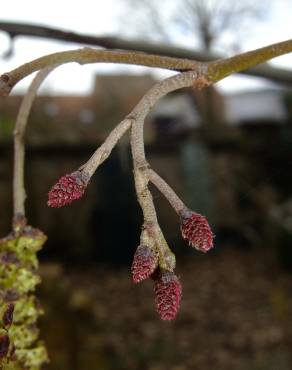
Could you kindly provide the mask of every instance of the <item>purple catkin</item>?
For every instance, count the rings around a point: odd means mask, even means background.
[[[8,353],[10,344],[10,340],[7,334],[3,334],[5,335],[0,335],[0,360],[6,357]]]
[[[77,171],[66,175],[60,178],[56,184],[52,187],[48,194],[48,200],[47,204],[51,207],[58,208],[68,204],[82,197],[86,188],[88,181],[85,177],[81,172]]]
[[[133,281],[134,283],[138,283],[150,277],[153,273],[157,267],[158,263],[158,257],[156,253],[150,248],[146,245],[139,245],[134,255],[131,269]]]
[[[177,276],[173,272],[165,271],[156,276],[154,290],[155,294],[156,308],[162,320],[173,320],[176,318],[180,305],[181,298],[182,294],[182,287]]]
[[[181,230],[183,238],[188,241],[191,246],[200,251],[206,252],[213,248],[213,240],[214,236],[207,220],[204,216],[191,211],[189,211],[181,215]]]
[[[2,320],[3,327],[7,330],[9,329],[12,324],[13,321],[14,305],[13,303],[9,303],[6,308],[3,315]]]

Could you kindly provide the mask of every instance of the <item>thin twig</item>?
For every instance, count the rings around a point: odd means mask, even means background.
[[[156,102],[162,97],[171,91],[184,87],[190,86],[194,85],[194,81],[201,81],[202,84],[203,75],[199,79],[196,72],[191,72],[182,73],[157,83],[149,90],[126,118],[119,124],[115,128],[109,135],[105,141],[96,151],[86,163],[79,168],[79,170],[85,173],[90,178],[96,170],[99,165],[109,156],[113,148],[130,127],[132,122],[138,120],[142,123],[136,126],[138,127],[140,132],[132,138],[132,146],[134,151],[135,163],[139,167],[147,165],[145,158],[143,133],[144,121],[145,117],[150,111]]]
[[[137,198],[143,212],[144,222],[141,237],[141,244],[149,245],[146,243],[150,241],[150,246],[155,249],[159,256],[159,264],[162,269],[173,271],[176,263],[175,258],[166,241],[158,223],[156,212],[152,196],[148,188],[148,179],[145,175],[143,169],[139,167],[138,163],[135,159],[135,155],[140,151],[136,146],[137,140],[136,141],[140,124],[139,124],[138,120],[132,123],[131,138],[131,144],[134,168],[134,176]]]
[[[133,121],[132,125],[131,144],[134,168],[134,172],[138,177],[137,181],[143,183],[140,177],[146,178],[146,187],[148,183],[148,179],[145,171],[142,171],[149,166],[145,158],[144,139],[143,134],[145,118],[158,100],[170,92],[185,87],[189,87],[194,85],[198,79],[198,74],[193,71],[178,74],[155,84],[144,96],[128,116],[129,119],[130,117]],[[145,220],[151,222],[147,218],[147,214],[145,214]],[[147,213],[146,210],[142,206],[143,212]],[[138,198],[141,196],[138,193]],[[200,76],[201,80],[202,76]]]
[[[14,222],[14,226],[23,219],[25,218],[25,202],[26,196],[24,184],[24,168],[25,150],[24,139],[28,118],[31,108],[39,87],[44,80],[55,67],[50,67],[40,71],[33,80],[27,92],[22,101],[16,121],[14,132],[14,158],[13,181],[13,204],[14,212],[13,216]]]
[[[166,181],[159,176],[155,171],[150,168],[146,170],[148,178],[156,187],[166,198],[177,213],[180,214],[187,208],[183,202],[174,191],[166,182]]]
[[[131,126],[131,119],[126,118],[115,127],[104,142],[95,152],[87,162],[78,169],[86,174],[90,178],[94,173],[99,165],[107,159],[115,145],[116,145],[118,141],[126,132]]]
[[[204,77],[208,69],[202,70],[200,75],[195,71],[184,72],[166,79],[154,85],[144,96],[128,116],[128,117],[136,120],[136,127],[137,125],[136,135],[132,138],[133,154],[137,166],[142,166],[148,165],[145,159],[144,143],[143,132],[145,119],[147,115],[159,99],[171,92],[181,88],[190,87],[198,84],[199,89],[210,84]]]

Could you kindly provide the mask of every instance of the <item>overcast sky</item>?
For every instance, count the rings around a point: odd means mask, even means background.
[[[93,0],[72,1],[52,0],[48,1],[32,0],[21,1],[17,0],[9,0],[1,7],[0,20],[31,23],[55,27],[76,32],[97,35],[107,35],[120,34],[122,25],[116,21],[121,13],[121,0]],[[74,94],[83,93],[89,93],[94,83],[93,77],[95,73],[117,73],[122,72],[145,73],[151,70],[143,67],[104,65],[89,65],[81,67],[72,63],[60,67],[45,81],[42,91],[53,93],[70,93]],[[271,0],[272,8],[268,13],[265,20],[257,23],[251,33],[245,31],[245,39],[240,43],[243,50],[252,49],[276,42],[292,38],[292,0]],[[8,60],[0,59],[0,73],[8,71],[27,61],[49,53],[79,47],[77,44],[48,41],[42,39],[23,37],[17,37],[14,43],[14,56]],[[231,77],[221,82],[220,86],[222,90],[229,92],[240,89],[244,89],[252,87],[264,86],[264,80],[241,77]],[[292,74],[292,54],[272,60],[273,65],[290,68]],[[8,39],[5,34],[0,32],[0,54],[8,48]],[[23,91],[32,77],[28,77],[16,86],[15,92]],[[188,41],[183,38],[175,40],[182,46],[186,47]],[[164,5],[172,0],[166,0],[160,3]],[[124,27],[127,27],[126,16]]]

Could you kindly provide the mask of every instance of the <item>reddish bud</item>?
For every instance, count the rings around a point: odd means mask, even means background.
[[[179,309],[182,292],[182,287],[177,276],[173,272],[163,271],[156,279],[154,288],[157,312],[158,312],[162,320],[171,320],[175,319]]]
[[[156,253],[150,248],[146,245],[139,245],[134,255],[134,259],[133,260],[131,269],[133,281],[134,283],[138,283],[148,278],[152,275],[156,268],[158,264],[158,257]]]
[[[207,220],[204,216],[191,211],[188,211],[181,214],[181,230],[183,238],[188,241],[191,246],[200,251],[206,252],[213,248],[213,240],[214,236]]]
[[[8,335],[4,334],[6,335],[0,335],[0,360],[7,356],[10,344],[10,340],[8,336]]]
[[[9,304],[8,304],[6,309],[5,310],[2,318],[2,322],[3,326],[5,329],[9,329],[12,324],[13,321],[14,305],[15,304],[11,303]]]
[[[89,180],[88,177],[81,172],[77,171],[70,174],[68,174],[60,178],[58,182],[52,187],[48,194],[48,200],[47,204],[51,207],[58,208],[71,203],[71,202],[80,198],[83,196],[85,190]]]

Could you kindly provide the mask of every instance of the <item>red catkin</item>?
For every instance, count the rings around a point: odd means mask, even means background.
[[[13,321],[14,305],[13,303],[9,303],[6,308],[3,315],[2,320],[3,327],[7,330],[9,329],[12,324]]]
[[[181,298],[182,294],[182,287],[177,276],[172,272],[167,271],[163,271],[156,277],[155,281],[154,290],[155,294],[156,308],[162,320],[173,320],[176,318],[180,305]]]
[[[48,200],[47,204],[51,207],[58,208],[68,204],[82,197],[88,183],[88,179],[81,171],[77,171],[70,174],[68,174],[60,178],[56,184],[52,187],[48,194]]]
[[[208,251],[214,247],[213,240],[214,236],[207,220],[205,217],[197,213],[191,211],[187,211],[181,214],[181,230],[183,238],[188,241],[191,246],[200,251],[204,252]]]
[[[3,334],[5,335],[0,335],[0,360],[7,356],[10,344],[10,340],[7,334]]]
[[[153,273],[157,267],[158,263],[158,257],[156,253],[150,248],[146,245],[139,245],[134,255],[131,269],[133,281],[134,283],[138,283],[150,277]]]

